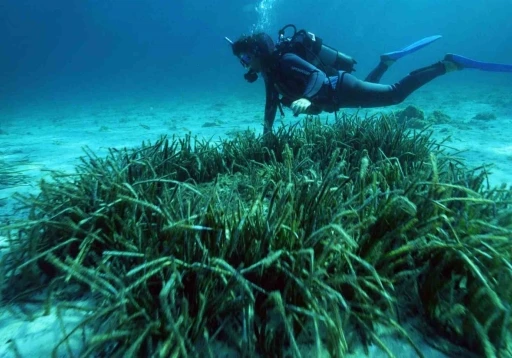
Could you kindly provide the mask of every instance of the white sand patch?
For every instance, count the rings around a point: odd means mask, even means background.
[[[15,358],[24,357],[51,357],[56,345],[79,324],[86,316],[84,312],[73,309],[60,309],[53,306],[49,314],[45,314],[43,305],[24,306],[24,313],[17,306],[3,307],[0,313],[0,357],[4,358],[11,357]],[[90,332],[80,328],[70,336],[66,344],[60,345],[56,351],[56,357],[66,357],[77,356],[84,348]],[[30,311],[30,319],[26,316],[26,311]],[[84,306],[80,302],[75,304]]]

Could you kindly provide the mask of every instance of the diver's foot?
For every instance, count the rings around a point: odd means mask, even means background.
[[[385,54],[380,56],[380,63],[388,68],[393,64],[397,61],[390,58]]]
[[[415,52],[437,40],[443,36],[437,35],[433,36],[427,37],[413,43],[398,51],[389,52],[384,54],[380,56],[381,62],[385,64],[389,67],[390,66],[399,59],[407,55]]]
[[[457,61],[457,59],[456,55],[450,54],[446,54],[444,58],[441,62],[444,64],[446,72],[451,72],[458,71],[464,69],[464,65],[459,61]]]
[[[455,70],[468,69],[474,69],[483,71],[494,72],[505,72],[512,73],[512,64],[508,64],[489,62],[480,61],[468,58],[460,55],[452,54],[447,54],[442,62],[444,63],[446,68],[447,72]]]

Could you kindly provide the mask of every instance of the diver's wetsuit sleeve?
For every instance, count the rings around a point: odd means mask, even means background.
[[[303,86],[295,86],[299,91],[294,96],[301,98],[306,98],[314,102],[316,96],[322,87],[327,82],[327,77],[325,73],[313,65],[296,55],[291,53],[287,53],[281,57],[279,64],[279,68],[281,75],[280,77],[284,79],[291,79],[291,83],[295,84],[299,83]]]
[[[277,110],[279,103],[279,94],[276,88],[272,79],[268,75],[263,75],[264,80],[265,84],[266,98],[264,118],[264,122],[263,135],[271,132],[276,115]]]
[[[282,56],[279,61],[278,68],[278,75],[263,71],[262,76],[265,82],[266,98],[264,121],[264,134],[271,132],[280,101],[279,97],[282,90],[283,100],[282,104],[290,106],[293,101],[302,98],[306,98],[310,100],[312,104],[308,111],[309,114],[318,114],[324,109],[325,99],[321,92],[322,86],[328,82],[326,74],[322,71],[308,62],[296,55],[290,53]]]

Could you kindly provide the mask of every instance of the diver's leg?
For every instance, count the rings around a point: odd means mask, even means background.
[[[358,79],[354,76],[347,73],[342,73],[340,80],[336,87],[336,95],[339,108],[360,107],[365,108],[386,106],[393,105],[400,103],[416,90],[436,78],[450,71],[460,69],[452,63],[448,61],[440,61],[430,66],[422,68],[412,72],[401,80],[393,85],[387,85],[368,82]]]
[[[512,72],[512,64],[506,64],[480,61],[468,58],[460,55],[452,54],[447,54],[441,63],[443,63],[447,71],[451,71],[465,69],[474,69],[492,72]],[[428,77],[437,72],[432,69],[436,66],[434,65],[413,72],[397,84],[395,86],[399,85],[402,82],[406,83],[403,87],[406,89],[400,92],[406,95],[402,100],[418,87],[416,87],[409,85],[417,79],[422,79],[415,83],[421,83],[419,86],[423,85]],[[394,62],[393,58],[400,58],[396,55],[390,56],[382,55],[380,64],[369,74],[365,80],[366,83],[370,82],[375,84],[379,82],[381,77],[385,72]],[[421,47],[425,46],[425,42],[431,43],[424,39],[416,42],[419,43],[423,42]],[[404,52],[406,54],[410,52],[411,45],[408,50]],[[387,92],[379,87],[378,87],[382,91]],[[372,87],[367,85],[366,85],[366,87]],[[431,80],[430,78],[427,82]],[[412,90],[407,90],[412,88]]]
[[[365,79],[366,82],[377,83],[379,83],[381,78],[388,69],[395,61],[385,61],[381,60],[377,66],[371,71]]]
[[[413,53],[437,40],[441,38],[440,34],[434,36],[430,36],[419,40],[411,44],[400,50],[386,53],[380,56],[380,61],[376,68],[369,73],[365,80],[367,82],[378,83],[383,75],[391,65],[399,59],[409,54]]]

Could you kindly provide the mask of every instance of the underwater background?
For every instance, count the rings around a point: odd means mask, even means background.
[[[41,357],[95,349],[106,356],[117,344],[118,352],[144,343],[147,352],[161,337],[180,340],[213,333],[208,323],[224,317],[199,314],[187,316],[173,311],[188,332],[194,327],[195,334],[151,336],[145,327],[164,327],[172,309],[157,303],[150,264],[163,273],[158,285],[174,280],[175,268],[160,260],[176,256],[184,263],[180,275],[192,275],[197,263],[212,259],[216,266],[205,280],[188,280],[180,309],[197,298],[217,312],[235,312],[228,320],[238,326],[239,293],[250,286],[233,286],[230,294],[216,289],[226,280],[224,263],[248,276],[243,279],[271,294],[248,290],[259,299],[242,307],[250,322],[256,316],[271,332],[275,316],[266,314],[266,302],[304,303],[332,324],[333,334],[326,334],[341,356],[378,358],[388,356],[374,341],[343,348],[338,334],[352,335],[367,313],[394,328],[395,307],[381,308],[396,299],[405,304],[399,314],[412,321],[427,312],[439,338],[449,337],[457,347],[486,352],[486,357],[512,357],[512,186],[512,74],[465,70],[438,77],[395,106],[364,110],[350,109],[334,114],[294,117],[288,108],[273,126],[277,134],[270,144],[260,141],[265,101],[264,82],[246,83],[243,69],[224,37],[235,41],[240,35],[265,31],[276,41],[278,30],[289,23],[317,34],[326,44],[358,60],[355,75],[363,80],[385,52],[395,51],[427,36],[440,35],[444,38],[398,61],[380,81],[392,85],[411,71],[435,63],[448,52],[487,62],[512,63],[512,0],[257,0],[0,0],[0,308],[0,357]],[[417,357],[416,348],[428,358],[447,358],[443,349],[409,331],[418,348],[379,328],[376,332],[397,357]],[[288,262],[304,262],[312,271],[307,280],[314,302],[302,297],[303,282],[282,274]],[[272,350],[288,332],[278,328],[279,335],[259,336],[257,342],[242,335],[245,352]],[[342,318],[331,317],[334,288],[351,300]],[[343,226],[342,244],[332,246],[330,224],[339,219]],[[205,348],[234,350],[223,337],[209,341]],[[81,270],[65,261],[75,256],[77,236],[80,243]],[[84,293],[68,283],[70,276],[88,287]],[[226,234],[221,252],[217,252],[219,237],[213,227]],[[238,200],[251,212],[239,220]],[[54,267],[60,270],[50,288],[40,283],[55,276]],[[318,334],[315,347],[306,341],[307,350],[321,352]],[[294,216],[292,209],[305,203],[309,209]],[[259,232],[275,240],[260,246]],[[304,277],[303,265],[294,265],[295,277]],[[181,295],[176,284],[163,298]],[[212,235],[195,246],[196,233]],[[326,266],[336,272],[320,283]],[[352,294],[353,273],[358,278],[357,295]],[[143,319],[124,320],[125,311],[137,318],[144,310]],[[469,324],[460,318],[469,311],[474,318]],[[322,257],[308,262],[310,249]],[[298,232],[305,247],[296,251]],[[281,318],[297,317],[292,309]],[[129,303],[118,295],[129,291]],[[493,328],[483,335],[479,325]],[[108,287],[98,296],[95,288]],[[203,242],[212,246],[203,252]]]
[[[512,24],[510,20],[511,0],[393,0],[354,0],[350,1],[320,0],[316,1],[264,0],[257,2],[234,0],[209,1],[169,0],[138,1],[134,0],[59,0],[47,1],[21,0],[3,0],[0,4],[0,100],[4,109],[37,103],[42,106],[54,106],[56,101],[85,104],[98,100],[123,100],[166,99],[178,94],[194,97],[209,94],[223,95],[235,93],[262,97],[262,80],[250,86],[242,78],[243,70],[231,53],[224,36],[234,40],[241,35],[257,31],[267,31],[275,40],[280,27],[291,23],[315,33],[331,46],[354,57],[358,62],[356,75],[363,78],[376,64],[381,53],[395,50],[426,36],[440,34],[444,38],[432,46],[403,60],[399,66],[394,66],[382,81],[387,83],[397,80],[407,72],[439,60],[448,52],[492,62],[510,62],[512,55]],[[438,79],[436,83],[448,84],[466,82],[475,85],[482,79],[487,83],[510,84],[510,77],[499,74],[468,71],[461,75]]]

